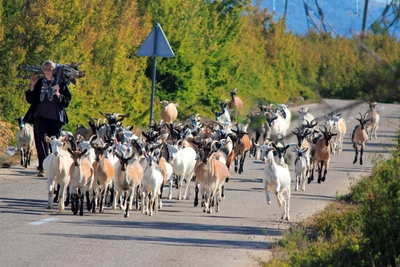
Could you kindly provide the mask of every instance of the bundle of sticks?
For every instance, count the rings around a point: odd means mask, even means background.
[[[76,85],[76,79],[80,78],[85,76],[85,74],[77,68],[83,63],[81,61],[80,63],[62,64],[56,64],[56,76],[61,69],[62,71],[62,78],[67,84],[71,83],[75,85]],[[20,69],[24,71],[32,72],[36,74],[39,74],[44,75],[42,68],[42,66],[38,65],[31,66],[27,65],[25,66],[21,66]],[[22,78],[29,78],[30,76],[25,77],[24,75],[21,75]]]

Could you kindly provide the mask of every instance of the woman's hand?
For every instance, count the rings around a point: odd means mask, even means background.
[[[57,83],[54,87],[53,85],[54,93],[58,98],[60,95],[59,91],[60,89],[60,88],[58,84]]]
[[[34,89],[34,87],[38,79],[35,75],[36,74],[32,73],[31,78],[31,89],[29,90],[33,91]]]

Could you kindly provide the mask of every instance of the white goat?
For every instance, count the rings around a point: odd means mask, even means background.
[[[146,158],[148,165],[145,170],[144,175],[142,182],[142,213],[146,213],[147,215],[152,216],[154,209],[154,213],[158,213],[158,206],[162,207],[162,202],[160,198],[161,192],[161,188],[163,184],[163,179],[164,181],[163,175],[156,162],[156,157],[149,155],[147,155]]]
[[[174,174],[180,177],[178,186],[179,190],[178,193],[177,200],[186,199],[190,199],[190,192],[188,193],[189,186],[194,173],[194,169],[196,162],[196,154],[195,150],[191,147],[187,147],[179,149],[177,145],[171,145],[166,143],[170,159],[170,164],[172,165]],[[187,185],[183,197],[181,193],[184,180],[187,180]]]
[[[291,180],[290,173],[288,169],[279,165],[277,165],[274,159],[273,152],[274,148],[266,145],[260,146],[262,153],[262,159],[265,164],[263,182],[264,186],[264,190],[266,193],[267,202],[270,206],[271,200],[268,191],[270,190],[274,192],[277,198],[278,206],[280,207],[284,206],[284,211],[281,218],[283,220],[290,220],[289,212],[290,208],[290,195],[291,197],[290,186]]]
[[[30,160],[33,152],[35,148],[34,135],[33,127],[31,125],[24,122],[22,117],[15,119],[18,121],[19,129],[17,132],[16,136],[18,147],[18,149],[20,153],[21,158],[20,162],[23,167],[27,168],[30,164]]]
[[[53,205],[53,192],[55,184],[57,182],[60,186],[58,197],[58,207],[59,211],[63,211],[65,209],[64,202],[66,188],[70,181],[70,168],[73,162],[73,161],[68,152],[62,149],[64,145],[68,138],[67,136],[57,138],[54,136],[50,138],[46,136],[46,142],[50,143],[52,148],[52,153],[45,158],[43,162],[43,167],[45,174],[47,178],[48,200],[46,208],[51,209]]]
[[[315,118],[314,117],[311,113],[311,112],[310,108],[306,108],[302,107],[298,110],[298,112],[300,115],[299,119],[298,120],[298,128],[301,129],[302,129],[303,125],[307,122],[311,123]]]
[[[285,120],[286,124],[286,131],[288,131],[290,127],[291,119],[291,112],[287,107],[285,104],[280,104],[277,106],[279,106],[278,110],[279,112]]]
[[[326,124],[330,130],[332,132],[337,133],[337,136],[332,137],[332,141],[331,143],[332,151],[331,149],[332,154],[338,154],[342,151],[343,147],[343,142],[347,129],[345,120],[341,117],[341,113],[332,113],[327,116],[326,117]]]
[[[231,118],[231,114],[227,107],[225,102],[221,102],[220,107],[221,105],[221,111],[214,111],[215,117],[216,122],[222,123],[223,125],[227,124],[231,124],[232,119]]]
[[[277,136],[281,135],[284,137],[286,136],[287,126],[286,120],[283,117],[280,112],[275,113],[273,112],[269,112],[271,113],[266,113],[266,119],[268,123],[268,125],[270,129],[270,139],[274,140],[275,138],[276,140]]]
[[[89,141],[86,141],[82,138],[84,137],[77,136],[78,141],[77,144],[77,148],[81,151],[85,151],[86,149],[86,153],[83,154],[83,157],[88,159],[91,164],[93,164],[95,160],[95,154],[94,150],[91,146]]]
[[[309,149],[307,148],[299,148],[296,146],[295,150],[296,154],[295,165],[295,170],[296,180],[295,191],[298,191],[300,186],[302,191],[305,191],[306,178],[307,178],[311,169],[310,163],[310,159],[307,153],[305,152]]]
[[[369,105],[369,110],[365,113],[364,118],[369,120],[366,124],[366,131],[370,141],[372,138],[373,132],[374,134],[375,139],[377,139],[377,135],[376,131],[377,131],[379,125],[379,121],[380,117],[378,113],[377,112],[376,107],[378,103],[376,102],[370,102]],[[365,117],[365,114],[366,115],[368,116]]]

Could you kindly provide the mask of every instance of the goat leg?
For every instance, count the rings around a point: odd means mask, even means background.
[[[325,164],[324,173],[322,178],[322,182],[324,182],[326,178],[327,171],[327,167]]]
[[[313,164],[313,167],[312,167],[310,176],[308,178],[308,184],[312,183],[310,182],[313,181],[314,177],[314,170],[315,164]]]
[[[126,204],[125,213],[124,217],[127,218],[129,217],[129,206],[130,205]],[[131,194],[126,201],[129,203],[131,199]],[[125,196],[126,198],[126,195]]]
[[[54,195],[55,193],[53,201],[55,204],[58,200],[58,197],[60,188],[60,184],[57,183],[57,189],[54,188]]]
[[[354,164],[357,162],[358,158],[358,148],[356,144],[354,143],[353,142],[353,147],[355,150],[355,157],[353,163]]]
[[[195,189],[195,194],[194,203],[194,207],[197,207],[198,205],[198,195],[199,191],[198,184],[196,184]]]
[[[322,160],[318,165],[317,163],[318,173],[318,183],[321,183],[322,176],[322,172],[323,162]]]
[[[77,214],[75,204],[76,204],[75,199],[76,196],[74,195],[77,193],[73,193],[71,196],[71,210],[75,216]]]
[[[86,197],[87,211],[90,211],[91,209],[91,205],[90,200],[89,191],[86,191],[85,193]]]
[[[235,166],[234,169],[235,173],[239,172],[238,171],[238,165],[237,167],[238,163],[238,158],[236,157],[238,157],[236,154],[234,161]]]
[[[224,190],[224,185],[222,185],[221,188],[221,201],[225,199]]]
[[[79,214],[81,216],[83,216],[84,213],[83,212],[84,194],[82,192],[78,192],[80,193],[79,202],[80,207]]]
[[[243,167],[246,154],[246,151],[241,157],[240,161],[240,165],[238,173],[241,174],[243,173]]]

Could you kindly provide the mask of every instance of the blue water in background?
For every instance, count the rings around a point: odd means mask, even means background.
[[[353,33],[358,34],[361,32],[365,0],[358,0],[358,9],[356,5],[356,0],[318,0],[318,4],[323,12],[328,32],[331,32],[331,28],[333,29],[333,36],[346,36],[350,38],[353,36]],[[287,31],[293,31],[297,34],[303,35],[308,31],[309,27],[313,28],[313,25],[308,23],[303,0],[288,0],[287,27]],[[368,6],[366,26],[366,29],[369,30],[371,24],[380,18],[386,6],[386,4],[392,2],[385,0],[370,0]],[[274,19],[276,20],[284,15],[285,4],[285,0],[264,0],[260,3],[262,8],[268,8],[271,12],[275,1],[275,15]],[[391,27],[389,30],[390,35],[398,38],[400,35],[400,25],[397,27]],[[317,8],[315,4],[315,0],[305,0],[311,10],[318,14]],[[390,8],[387,17],[390,19],[394,19],[393,8]],[[317,24],[317,25],[321,25],[318,19],[320,17],[312,14],[312,17]],[[328,22],[331,27],[328,27]]]

